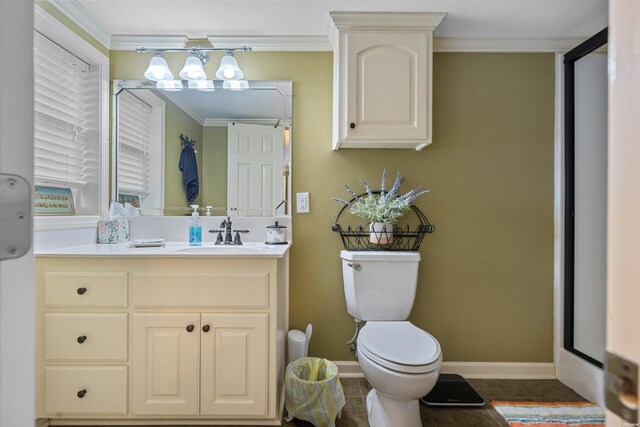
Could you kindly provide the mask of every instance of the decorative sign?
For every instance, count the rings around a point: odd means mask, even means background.
[[[75,215],[75,211],[71,189],[67,188],[62,188],[39,186],[34,186],[34,211],[35,215]]]
[[[128,203],[132,205],[132,206],[136,208],[140,208],[140,197],[137,195],[119,194],[119,199],[118,201],[123,204]]]

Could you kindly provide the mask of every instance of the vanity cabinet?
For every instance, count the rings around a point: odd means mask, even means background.
[[[334,48],[334,98],[333,149],[344,148],[408,148],[420,150],[432,142],[432,65],[433,31],[445,15],[441,13],[376,13],[330,12],[334,25],[331,36]]]
[[[37,257],[38,333],[38,416],[56,424],[72,421],[78,425],[94,425],[96,420],[133,421],[139,424],[153,424],[160,420],[169,420],[175,425],[203,422],[254,424],[273,424],[281,418],[283,408],[284,338],[287,330],[288,254],[280,258],[152,257]]]

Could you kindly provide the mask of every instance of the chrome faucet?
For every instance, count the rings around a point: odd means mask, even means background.
[[[240,233],[248,233],[250,230],[232,230],[232,223],[229,216],[220,225],[221,230],[209,230],[210,233],[218,233],[218,235],[215,244],[217,245],[221,244],[230,245],[242,245],[242,242],[240,238]],[[232,231],[235,232],[235,238],[232,238]],[[223,231],[225,235],[223,240],[222,236]]]

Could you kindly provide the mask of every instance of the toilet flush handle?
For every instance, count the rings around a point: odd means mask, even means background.
[[[347,263],[347,267],[348,266],[356,270],[357,271],[361,271],[362,268],[360,264]]]

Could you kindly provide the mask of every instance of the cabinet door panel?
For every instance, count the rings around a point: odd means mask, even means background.
[[[199,349],[199,314],[134,314],[133,323],[133,375],[133,412],[137,415],[160,415],[164,414],[187,415],[198,415],[198,399],[199,377],[198,365]],[[190,333],[186,328],[193,326]]]
[[[348,128],[348,137],[355,139],[364,138],[371,139],[423,139],[427,137],[427,123],[426,119],[427,99],[426,75],[427,71],[426,55],[428,36],[425,32],[381,32],[357,31],[346,35],[347,52],[348,104],[348,121],[355,123],[355,128]]]
[[[268,314],[202,314],[202,325],[210,325],[210,331],[202,332],[201,373],[201,415],[266,415],[268,358],[267,341]]]

